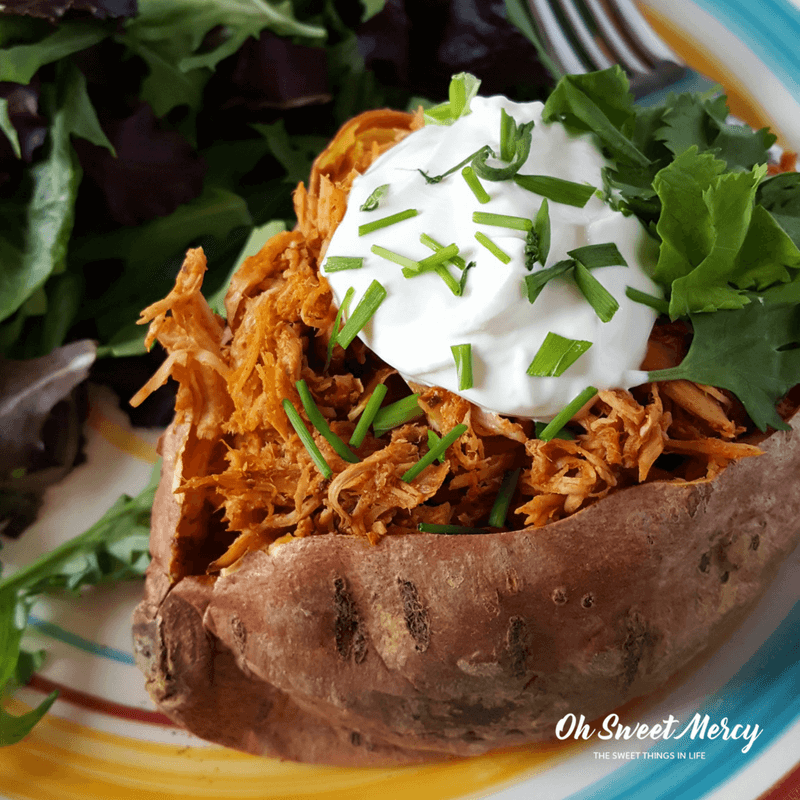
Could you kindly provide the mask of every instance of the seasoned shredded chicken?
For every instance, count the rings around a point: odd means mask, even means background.
[[[148,344],[158,339],[169,355],[159,370],[131,401],[136,405],[171,376],[179,383],[175,420],[190,430],[175,490],[185,498],[185,517],[218,526],[209,572],[232,568],[247,551],[264,548],[287,535],[349,534],[377,542],[382,535],[416,532],[421,522],[487,527],[488,518],[504,476],[514,468],[522,470],[505,526],[540,526],[574,513],[619,488],[654,480],[682,481],[714,477],[732,460],[759,453],[756,447],[737,441],[747,422],[736,402],[723,391],[682,380],[599,392],[589,408],[569,426],[575,438],[543,441],[535,437],[533,423],[492,414],[441,388],[407,386],[356,339],[345,353],[337,344],[326,369],[327,352],[336,314],[327,282],[317,270],[334,229],[344,214],[351,180],[386,149],[422,124],[420,116],[387,111],[366,113],[347,125],[316,163],[308,189],[301,183],[295,194],[298,228],[275,236],[234,275],[225,300],[227,324],[210,310],[200,291],[207,262],[202,250],[190,250],[170,295],[142,312],[141,323],[149,323]],[[356,451],[358,463],[346,462],[305,418],[306,425],[334,475],[325,480],[288,420],[282,403],[286,397],[304,414],[295,383],[302,378],[332,430],[347,442],[374,388],[381,382],[391,388],[386,403],[415,391],[424,415],[379,437],[370,432]],[[671,322],[654,328],[644,369],[656,369],[680,362],[691,333]],[[428,430],[443,435],[462,423],[467,431],[436,461],[409,483],[401,476],[429,450]]]

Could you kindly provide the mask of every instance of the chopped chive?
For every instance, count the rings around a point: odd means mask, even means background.
[[[572,418],[590,399],[596,395],[598,390],[595,387],[589,386],[576,397],[550,422],[545,427],[539,434],[539,438],[544,441],[549,441],[557,436],[561,430]]]
[[[332,332],[328,345],[327,352],[327,356],[325,366],[325,370],[327,370],[331,361],[334,347],[338,339],[339,327],[343,314],[347,314],[350,301],[355,291],[354,287],[350,286],[346,292],[336,315]]]
[[[459,247],[454,243],[437,250],[431,255],[423,259],[418,262],[420,272],[430,269],[449,260],[458,255]]]
[[[463,160],[442,174],[435,176],[430,176],[422,170],[418,170],[423,176],[427,184],[433,184],[438,183],[446,177],[452,174],[458,170],[469,164],[480,154],[484,152],[491,153],[491,148],[487,145],[485,145],[472,153]]]
[[[488,524],[493,527],[502,527],[505,525],[508,509],[519,479],[521,472],[521,468],[516,469],[506,473],[501,484],[498,494],[495,500],[488,519]]]
[[[345,350],[372,317],[379,306],[383,301],[387,294],[386,290],[377,280],[373,280],[351,315],[338,335],[337,341]]]
[[[359,457],[345,444],[341,438],[332,431],[326,419],[319,410],[305,381],[300,379],[295,384],[305,411],[311,423],[328,442],[337,454],[346,461],[356,464],[360,461]]]
[[[418,524],[418,530],[422,532],[445,535],[474,535],[485,534],[488,532],[484,529],[467,526],[444,524],[426,523],[422,522]]]
[[[360,225],[358,229],[358,235],[362,236],[366,234],[383,228],[413,217],[419,213],[416,209],[407,209],[392,215],[375,220],[371,222]]]
[[[599,318],[605,323],[610,321],[620,306],[615,298],[611,295],[583,264],[575,261],[574,276],[576,284]]]
[[[408,483],[412,481],[428,466],[443,453],[462,435],[466,432],[467,428],[466,424],[460,424],[456,426],[441,439],[434,448],[429,449],[427,453],[405,472],[401,479],[404,482]]]
[[[427,247],[435,251],[442,250],[444,246],[425,233],[420,234],[420,242]],[[459,269],[462,270],[467,266],[465,260],[459,256],[455,256],[450,259],[450,262]]]
[[[517,128],[516,122],[512,116],[508,114],[504,108],[501,111],[500,134],[500,159],[507,161],[511,161],[514,154],[514,141],[516,136]]]
[[[596,188],[587,184],[581,184],[545,175],[522,175],[516,174],[513,179],[519,186],[534,193],[538,194],[555,202],[582,208],[597,190]]]
[[[568,251],[568,255],[580,262],[588,269],[592,269],[609,266],[629,266],[613,242],[583,246],[570,251]]]
[[[418,403],[419,394],[417,393],[397,401],[379,410],[373,420],[373,430],[376,437],[380,436],[387,431],[418,418],[425,413]]]
[[[474,170],[471,166],[467,166],[462,169],[461,173],[469,187],[475,196],[479,203],[484,204],[490,201],[490,197],[480,182],[479,178],[475,174]]]
[[[419,262],[394,252],[376,244],[371,246],[371,252],[385,259],[417,272],[419,271]]]
[[[487,159],[490,154],[486,152],[477,154],[472,162],[472,166],[478,176],[487,180],[496,181],[504,181],[514,177],[527,160],[530,152],[534,122],[530,121],[522,124],[516,129],[513,141],[513,157],[508,164],[502,167],[494,167],[487,164]]]
[[[368,429],[378,412],[387,392],[387,386],[382,383],[377,385],[367,402],[367,403],[349,440],[349,445],[357,448],[362,444]]]
[[[648,306],[652,308],[661,314],[669,314],[669,302],[663,299],[648,294],[628,285],[625,291],[626,296],[635,302]]]
[[[549,254],[551,239],[551,226],[549,212],[549,206],[547,198],[543,198],[540,208],[534,221],[534,230],[538,238],[538,261],[544,266]]]
[[[533,223],[530,219],[509,215],[504,215],[477,211],[473,213],[473,223],[491,225],[509,228],[522,231],[528,231],[532,229]]]
[[[360,207],[359,210],[364,211],[372,211],[378,208],[381,200],[385,194],[389,187],[389,184],[383,184],[375,189]]]
[[[301,417],[289,399],[283,399],[282,404],[292,426],[298,435],[312,460],[326,479],[332,478],[333,470],[327,462],[316,444],[313,437],[307,429]]]
[[[511,256],[503,250],[483,233],[479,231],[475,233],[476,240],[486,248],[497,258],[504,264],[508,264],[511,260]]]
[[[566,427],[562,427],[552,438],[566,440],[575,440],[575,434]],[[547,423],[537,421],[534,424],[535,435],[537,438],[541,438],[541,434],[547,428]]]
[[[458,380],[459,391],[469,389],[473,387],[473,373],[471,343],[452,345],[451,349],[455,362]]]
[[[569,259],[558,262],[554,265],[548,268],[536,271],[529,275],[525,276],[525,282],[528,298],[530,303],[534,303],[544,287],[552,279],[567,272],[574,267],[575,263],[573,259]]]
[[[463,296],[467,279],[468,273],[471,269],[475,267],[477,262],[471,261],[466,265],[461,274],[459,281],[459,296]]]
[[[548,332],[547,336],[536,354],[527,371],[528,375],[536,377],[559,377],[584,353],[592,346],[592,342],[581,340],[575,340],[564,337],[552,332]]]
[[[450,273],[444,264],[441,264],[434,267],[434,271],[442,278],[448,287],[455,296],[461,296],[462,292],[462,288],[461,281],[457,281]],[[464,274],[462,273],[462,279]]]
[[[439,435],[431,429],[428,429],[427,433],[428,445],[429,449],[434,447],[441,441],[441,437],[437,436]],[[440,463],[444,463],[445,459],[445,455],[443,452],[436,460]]]
[[[363,265],[363,257],[331,256],[327,258],[324,267],[326,273],[334,272],[352,269],[360,269]]]

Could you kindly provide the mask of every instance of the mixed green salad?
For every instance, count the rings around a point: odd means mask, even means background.
[[[32,2],[24,15],[0,15],[0,354],[0,431],[32,430],[37,447],[44,417],[65,398],[73,399],[86,375],[129,379],[141,363],[149,373],[157,355],[144,353],[144,330],[135,324],[140,309],[169,292],[187,246],[203,246],[212,264],[205,285],[212,307],[219,308],[229,275],[243,255],[292,221],[291,190],[341,123],[363,109],[383,105],[410,107],[445,96],[451,73],[467,71],[482,77],[484,93],[505,93],[519,100],[544,98],[550,78],[536,60],[535,50],[507,20],[501,3],[436,3],[231,0],[131,0]],[[637,298],[693,329],[691,348],[679,366],[650,374],[652,380],[682,378],[727,389],[736,395],[759,430],[786,428],[775,405],[800,379],[800,174],[767,175],[772,134],[729,123],[723,95],[674,95],[662,106],[647,108],[634,104],[624,72],[614,69],[561,78],[546,102],[546,118],[595,135],[610,160],[601,192],[624,213],[637,215],[661,246],[654,278],[664,289],[663,297]],[[20,649],[27,612],[39,594],[141,575],[147,563],[148,518],[154,483],[137,498],[123,498],[94,528],[36,563],[0,580],[0,697],[25,681],[41,657]],[[36,492],[29,480],[40,470],[22,440],[0,468],[0,516],[6,520],[35,511],[35,498],[20,512],[19,497]],[[53,697],[19,719],[0,710],[0,745],[19,741],[45,713]],[[530,21],[518,0],[508,0],[508,16],[530,34]],[[512,50],[516,75],[524,74],[519,59],[530,59],[528,80],[503,80]]]

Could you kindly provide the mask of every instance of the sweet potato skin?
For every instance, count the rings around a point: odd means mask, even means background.
[[[182,441],[181,429],[169,430],[163,441],[165,462],[152,531],[154,559],[147,576],[147,594],[134,619],[135,650],[153,699],[171,717],[202,737],[250,752],[309,762],[358,765],[400,763],[475,753],[553,737],[556,721],[571,711],[593,719],[655,689],[732,628],[755,602],[800,537],[800,422],[795,414],[790,432],[775,432],[760,443],[765,454],[733,463],[712,481],[647,484],[620,491],[567,518],[541,528],[473,536],[388,536],[375,545],[348,536],[312,536],[263,552],[250,552],[233,573],[216,578],[187,577],[171,585],[166,567],[174,531],[173,462]]]

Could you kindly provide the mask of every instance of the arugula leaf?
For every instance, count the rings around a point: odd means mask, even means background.
[[[320,136],[306,136],[298,135],[290,136],[286,129],[284,120],[280,119],[276,122],[268,125],[254,124],[251,127],[260,133],[265,139],[273,156],[277,159],[285,171],[283,181],[294,186],[301,181],[307,181],[314,158],[327,144],[327,138]]]
[[[0,129],[5,135],[10,143],[15,156],[18,160],[22,156],[19,138],[18,134],[11,120],[8,108],[8,98],[0,98]]]
[[[150,513],[160,470],[157,464],[145,489],[136,498],[124,494],[100,520],[83,533],[50,551],[31,564],[0,580],[0,699],[32,668],[31,655],[20,648],[28,614],[39,595],[56,590],[79,591],[82,587],[141,577],[149,562]],[[24,738],[47,711],[58,695],[53,692],[37,709],[19,717],[0,709],[0,746],[13,744]]]
[[[678,367],[648,372],[648,381],[683,379],[730,390],[739,398],[753,422],[764,432],[768,426],[781,430],[789,429],[774,409],[778,400],[797,383],[800,375],[800,321],[798,317],[796,301],[763,303],[755,296],[752,302],[739,309],[689,315],[695,333],[687,355]],[[784,287],[780,287],[784,297],[790,296]],[[774,298],[781,301],[781,293],[775,293]],[[788,285],[797,290],[796,282]]]

